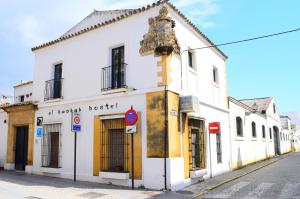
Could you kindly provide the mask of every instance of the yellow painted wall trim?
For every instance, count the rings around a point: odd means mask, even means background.
[[[14,107],[5,108],[5,110],[8,114],[8,128],[7,147],[7,151],[6,162],[11,164],[15,163],[15,148],[16,131],[16,127],[21,126],[28,126],[28,138],[27,165],[32,165],[33,163],[33,157],[34,145],[33,147],[34,139],[34,130],[35,114],[36,106],[32,105],[21,105],[19,106],[12,106]]]
[[[158,82],[158,86],[168,86],[172,81],[171,77],[170,76],[171,69],[170,65],[171,55],[163,55],[162,57],[161,55],[161,60],[157,62],[157,66],[160,67],[161,67],[161,72],[160,70],[157,74],[157,77],[160,77],[162,79],[161,82]]]

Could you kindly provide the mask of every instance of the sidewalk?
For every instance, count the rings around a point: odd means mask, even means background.
[[[251,173],[257,170],[267,166],[285,158],[290,156],[295,153],[291,152],[293,153],[290,153],[279,156],[252,164],[243,168],[214,177],[210,179],[206,179],[205,181],[195,184],[185,188],[185,189],[175,192],[167,192],[163,194],[155,196],[155,198],[163,199],[167,198],[178,199],[195,198],[199,196],[203,195],[207,192],[234,180],[241,177]]]
[[[71,180],[34,175],[27,175],[23,173],[18,172],[6,171],[0,171],[0,198],[11,199],[22,199],[26,198],[31,199],[35,198],[36,199],[93,199],[143,199],[150,198],[163,192],[157,191],[145,190],[141,189],[131,190],[131,188],[104,184],[85,182],[76,182],[76,183]]]

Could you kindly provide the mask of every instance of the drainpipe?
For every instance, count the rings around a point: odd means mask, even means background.
[[[165,100],[165,127],[164,144],[164,182],[165,190],[167,190],[167,154],[168,146],[167,148],[168,142],[168,100],[167,91],[167,87],[166,85],[164,90]]]

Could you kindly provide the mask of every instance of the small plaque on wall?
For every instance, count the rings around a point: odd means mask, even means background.
[[[37,128],[36,137],[40,138],[41,136],[42,138],[42,128]]]
[[[42,126],[43,124],[43,117],[37,117],[37,126]]]

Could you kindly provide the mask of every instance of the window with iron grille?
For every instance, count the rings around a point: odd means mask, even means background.
[[[217,133],[216,136],[217,151],[217,161],[218,163],[222,163],[222,150],[221,137],[221,133]]]
[[[100,135],[100,163],[101,171],[114,172],[129,172],[129,160],[128,162],[129,156],[129,143],[130,139],[128,134],[125,133],[125,123],[124,119],[113,119],[109,120],[103,120]]]
[[[203,120],[193,119],[189,119],[190,135],[190,143],[191,163],[191,167],[193,170],[200,169],[205,169],[206,167],[206,163],[205,144],[205,130],[204,132],[205,127],[204,122]]]
[[[42,163],[42,167],[60,168],[61,166],[61,124],[46,124],[48,125],[43,125],[42,147],[41,153]]]
[[[199,130],[195,129],[192,129],[191,135],[192,137],[192,168],[200,168],[200,141],[199,134],[200,134]]]

